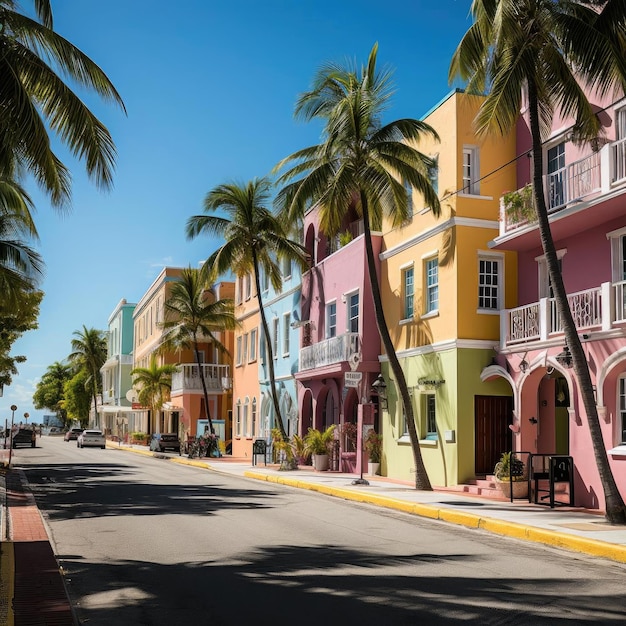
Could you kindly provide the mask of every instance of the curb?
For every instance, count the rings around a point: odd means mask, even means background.
[[[508,522],[464,512],[436,507],[431,505],[411,503],[390,498],[305,482],[300,480],[245,471],[242,475],[248,478],[304,489],[352,501],[370,504],[427,518],[464,526],[468,528],[479,529],[495,534],[567,550],[626,564],[626,547],[591,539],[586,539],[556,531],[551,531],[512,522]]]
[[[459,525],[473,529],[480,529],[490,533],[566,550],[626,564],[626,546],[608,543],[593,539],[587,539],[568,534],[482,516],[435,506],[398,500],[393,498],[322,485],[285,477],[256,473],[252,471],[244,471],[242,477],[308,490],[351,501],[365,503],[422,517]],[[185,459],[181,457],[173,457],[161,456],[165,460],[209,470],[226,475],[233,475],[205,462]],[[130,448],[120,448],[112,446],[110,448],[129,451],[148,456],[157,456],[158,453]]]

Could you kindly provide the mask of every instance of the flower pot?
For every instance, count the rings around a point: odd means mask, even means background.
[[[515,499],[528,498],[528,481],[526,480],[509,482],[508,478],[496,481],[504,496],[509,499],[511,498],[511,486],[513,491],[513,498]]]
[[[378,474],[380,466],[380,463],[374,462],[368,462],[368,474],[373,476],[374,475]]]
[[[312,461],[314,469],[318,471],[327,471],[329,468],[329,454],[324,454],[320,455],[315,453],[312,457]]]

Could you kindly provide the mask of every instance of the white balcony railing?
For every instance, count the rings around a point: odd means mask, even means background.
[[[200,366],[196,364],[181,364],[172,376],[172,386],[171,390],[172,394],[203,390],[200,375],[200,367],[202,370],[207,390],[211,393],[224,393],[231,388],[230,365],[204,364]]]
[[[614,324],[626,321],[626,280],[618,283],[604,283],[598,287],[568,295],[568,299],[576,327],[580,330],[598,329],[609,330]],[[505,345],[547,339],[552,335],[563,333],[563,327],[561,317],[557,310],[555,298],[543,298],[538,302],[502,311],[503,336]]]
[[[358,333],[346,333],[341,335],[323,340],[313,345],[301,348],[299,356],[299,371],[309,370],[346,361],[348,361],[350,356],[359,352],[360,346],[360,342]]]
[[[595,194],[608,192],[608,188],[603,190],[601,165],[602,161],[602,151],[592,153],[581,159],[545,176],[543,181],[546,201],[549,213],[557,212],[570,204],[585,201]],[[621,142],[610,143],[611,170],[614,174],[613,178],[617,181],[616,174],[623,173],[626,168],[625,148],[617,149],[614,145]],[[501,234],[509,232],[527,224],[527,220],[512,219],[506,212],[503,200],[501,198]],[[626,174],[622,176],[626,182]]]

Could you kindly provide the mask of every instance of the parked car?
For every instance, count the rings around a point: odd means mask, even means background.
[[[154,433],[151,438],[150,445],[150,451],[163,452],[167,450],[173,450],[181,454],[181,444],[178,435],[174,433]]]
[[[65,433],[64,440],[65,441],[77,440],[78,436],[82,433],[84,429],[82,428],[73,428],[71,429]]]
[[[106,449],[106,439],[101,430],[93,429],[86,429],[77,436],[77,448],[90,447],[99,447],[102,449]]]
[[[36,431],[33,429],[29,429],[21,428],[13,433],[12,440],[12,447],[16,448],[20,446],[36,447]],[[8,437],[5,441],[5,447],[8,447],[10,439]]]

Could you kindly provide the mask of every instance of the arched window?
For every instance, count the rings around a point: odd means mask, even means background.
[[[236,404],[235,419],[235,436],[241,436],[242,432],[241,427],[241,420],[242,412],[241,401],[242,400],[238,399]]]
[[[257,427],[258,429],[257,420],[257,401],[255,397],[252,401],[251,422],[251,436],[256,438],[257,434]]]
[[[243,412],[243,432],[247,438],[250,436],[249,425],[250,427],[249,420],[249,408],[250,400],[247,396],[244,403]]]

